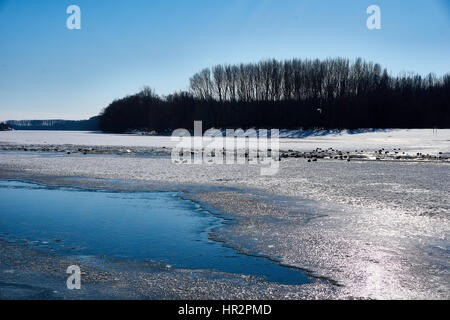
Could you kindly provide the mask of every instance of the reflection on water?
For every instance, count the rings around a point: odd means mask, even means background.
[[[266,280],[288,284],[300,284],[312,281],[303,271],[281,266],[265,258],[244,255],[209,239],[207,234],[215,227],[220,226],[221,220],[190,201],[182,200],[174,192],[117,192],[95,191],[71,188],[55,188],[15,181],[0,181],[0,237],[19,240],[62,254],[102,255],[117,258],[159,261],[178,268],[205,269],[264,277]]]

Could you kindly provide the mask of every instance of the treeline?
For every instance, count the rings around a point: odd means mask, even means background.
[[[0,131],[5,131],[12,130],[12,128],[8,125],[2,122],[0,122]]]
[[[321,60],[305,60],[295,59],[283,61],[267,60],[256,63],[233,65],[219,65],[202,70],[190,79],[190,90],[160,97],[147,88],[136,94],[112,102],[100,115],[100,130],[112,132],[122,132],[133,129],[154,130],[159,132],[168,131],[178,128],[192,128],[194,120],[202,120],[204,128],[307,128],[409,128],[450,127],[450,73],[440,78],[430,74],[425,77],[415,74],[404,74],[396,77],[392,76],[378,64],[364,61],[359,58],[352,62],[343,58]]]
[[[67,130],[74,131],[78,130],[87,131],[94,131],[99,130],[99,116],[95,116],[87,120],[12,120],[6,121],[6,125],[16,130]]]

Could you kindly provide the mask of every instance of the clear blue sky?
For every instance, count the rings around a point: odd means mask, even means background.
[[[341,56],[353,59],[358,56],[380,63],[395,75],[404,71],[412,71],[424,74],[431,72],[441,75],[450,71],[450,0],[324,0],[318,1],[288,0],[82,0],[0,0],[0,120],[57,118],[80,119],[95,115],[113,99],[137,92],[144,85],[152,86],[160,95],[187,88],[190,76],[201,69],[220,63],[251,62],[266,58],[321,58]],[[366,27],[366,7],[375,3],[381,7],[382,29],[369,31]],[[66,26],[66,7],[76,3],[81,9],[82,30],[68,30]]]

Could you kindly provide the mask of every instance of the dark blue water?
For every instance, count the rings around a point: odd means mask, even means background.
[[[225,272],[258,276],[270,281],[288,284],[303,284],[311,281],[302,270],[281,266],[263,257],[258,257],[241,254],[235,250],[209,239],[208,235],[213,228],[221,224],[222,220],[190,201],[180,199],[177,193],[169,192],[118,192],[96,191],[72,188],[53,188],[40,185],[14,181],[0,181],[0,236],[10,239],[17,239],[64,254],[101,255],[124,259],[150,260],[167,264],[177,268],[198,269],[208,269]]]

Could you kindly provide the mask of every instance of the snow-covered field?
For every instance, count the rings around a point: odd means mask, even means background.
[[[450,129],[392,129],[394,130],[364,131],[357,131],[356,133],[342,132],[293,131],[281,130],[280,149],[285,150],[309,151],[319,147],[325,150],[330,147],[344,151],[352,151],[356,148],[366,151],[378,150],[382,148],[387,149],[400,148],[404,151],[434,154],[441,152],[450,152]],[[176,142],[172,141],[170,136],[150,136],[127,134],[106,134],[94,132],[76,131],[3,131],[0,135],[0,144],[41,145],[76,145],[99,146],[122,146],[151,147],[158,148],[175,146]],[[292,136],[304,136],[304,138],[292,138]]]
[[[126,181],[138,184],[142,187],[181,190],[189,197],[234,215],[237,222],[222,229],[217,238],[244,251],[266,255],[287,264],[307,269],[318,275],[334,280],[342,286],[320,284],[313,288],[271,288],[272,297],[283,298],[307,297],[338,298],[450,298],[450,165],[447,161],[425,162],[403,162],[389,161],[371,162],[355,160],[348,162],[331,159],[310,163],[305,159],[288,158],[281,161],[279,172],[273,176],[260,176],[258,166],[246,165],[174,165],[169,158],[126,156],[111,154],[66,154],[4,151],[0,153],[0,177],[34,179],[55,184],[80,184],[87,183],[107,185],[109,181]],[[353,134],[345,133],[294,139],[283,138],[280,143],[282,150],[309,150],[332,147],[344,150],[397,149],[434,154],[450,152],[450,130],[394,130]],[[120,146],[171,147],[170,137],[105,135],[97,133],[77,132],[50,132],[15,131],[0,133],[0,144],[99,145]],[[242,289],[242,296],[255,298],[255,294]],[[87,180],[77,180],[69,177],[81,177]],[[204,298],[215,296],[205,293]],[[285,292],[280,297],[276,292]],[[114,182],[112,188],[119,187]]]

